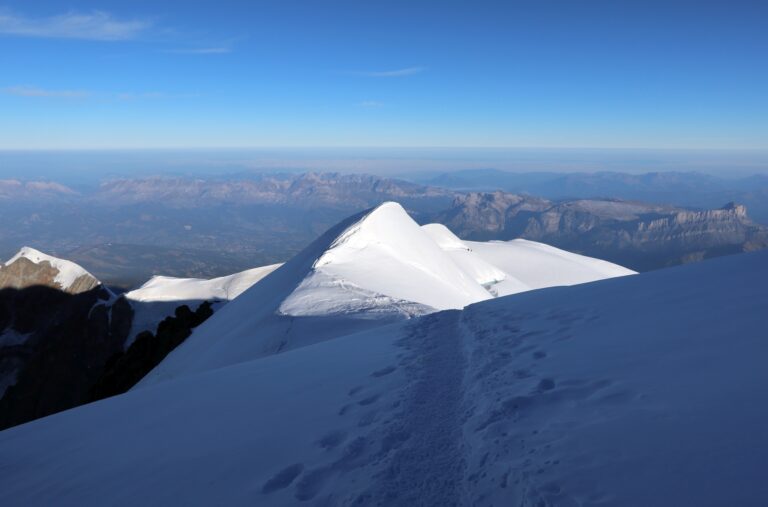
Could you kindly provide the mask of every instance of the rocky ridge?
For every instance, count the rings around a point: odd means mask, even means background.
[[[462,238],[477,240],[523,238],[542,242],[588,255],[601,257],[637,270],[647,270],[732,253],[755,250],[768,247],[768,228],[753,222],[749,217],[745,206],[731,202],[719,209],[707,210],[690,210],[669,206],[618,200],[587,199],[557,202],[540,198],[502,192],[484,193],[471,192],[456,197],[448,210],[437,215],[435,220],[447,225]]]

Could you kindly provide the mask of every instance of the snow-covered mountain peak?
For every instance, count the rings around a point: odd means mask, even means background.
[[[101,282],[82,267],[70,261],[51,256],[30,247],[25,246],[0,268],[0,286],[7,287],[22,288],[37,285],[47,285],[73,294],[88,291],[100,286]],[[36,269],[29,269],[29,263],[34,265]]]
[[[402,225],[408,228],[412,220],[399,203],[391,202],[385,202],[364,214],[360,220],[354,223],[341,233],[331,244],[327,251],[318,258],[313,267],[318,268],[328,264],[345,261],[345,256],[356,250],[361,250],[372,245],[382,245],[398,241],[398,236],[402,233],[397,227]]]
[[[433,241],[426,241],[423,232],[398,202],[385,202],[365,214],[360,220],[349,227],[333,241],[329,248],[314,264],[313,268],[319,268],[329,264],[336,264],[355,260],[354,256],[359,252],[368,248],[378,248],[386,250],[388,254],[399,257],[406,261],[429,255],[434,255],[436,250]]]
[[[357,311],[362,300],[364,308],[369,308],[371,298],[381,298],[388,306],[392,300],[421,304],[436,309],[459,308],[492,297],[474,278],[459,267],[418,225],[398,203],[386,202],[370,211],[340,234],[313,264],[313,270],[298,289],[281,307],[281,311],[290,315],[327,314],[332,308],[336,311]]]

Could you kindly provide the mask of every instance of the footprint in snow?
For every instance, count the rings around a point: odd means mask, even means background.
[[[287,488],[302,472],[304,468],[304,464],[298,463],[289,466],[278,472],[263,485],[262,490],[262,494],[269,494],[275,491]]]
[[[332,449],[336,447],[346,439],[346,432],[340,430],[329,432],[318,441],[318,445],[324,449],[328,450]]]
[[[370,375],[373,377],[381,377],[389,374],[395,371],[396,367],[394,366],[389,366],[375,371]]]

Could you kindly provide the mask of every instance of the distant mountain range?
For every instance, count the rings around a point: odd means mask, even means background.
[[[726,254],[757,250],[768,247],[768,228],[750,221],[745,206],[730,203],[720,209],[695,211],[669,206],[617,200],[574,200],[552,201],[540,198],[502,192],[486,193],[471,192],[458,196],[450,208],[434,217],[436,221],[445,224],[463,238],[484,240],[495,239],[505,240],[519,237],[548,243],[570,250],[604,258],[642,271],[680,264]]]
[[[682,173],[636,176],[605,173],[590,175],[527,175],[531,188],[543,190],[540,196],[519,192],[481,192],[451,189],[367,175],[327,173],[242,175],[214,178],[144,178],[113,180],[94,188],[77,190],[49,182],[0,181],[0,209],[6,226],[0,232],[0,255],[9,256],[25,243],[76,261],[110,286],[133,288],[154,274],[188,277],[217,277],[261,265],[283,262],[300,251],[324,230],[351,214],[392,199],[401,203],[420,223],[437,222],[447,225],[462,238],[484,240],[522,238],[539,240],[587,255],[606,258],[637,270],[648,270],[720,255],[763,248],[767,245],[765,227],[751,221],[741,200],[722,208],[730,200],[715,200],[728,195],[718,181],[701,175]],[[434,179],[435,183],[458,187],[462,181],[481,187],[496,179],[501,187],[525,176],[490,171],[455,173]],[[703,194],[708,188],[713,206],[689,208],[680,203]],[[751,193],[739,194],[749,201],[763,203],[759,176]],[[588,193],[590,198],[551,198],[546,193]],[[647,195],[649,201],[638,201],[636,195]]]
[[[620,199],[703,209],[716,208],[733,201],[747,206],[753,219],[768,226],[768,175],[755,175],[747,177],[729,178],[694,172],[654,172],[639,174],[612,172],[575,173],[525,172],[511,172],[492,169],[456,171],[442,174],[421,175],[414,180],[422,184],[463,191],[502,191],[542,197],[555,200],[594,199]]]
[[[0,232],[0,255],[9,257],[22,245],[30,244],[81,263],[109,285],[132,287],[155,274],[207,277],[222,276],[258,265],[282,262],[296,253],[329,227],[350,214],[388,200],[396,199],[412,210],[434,212],[449,205],[454,196],[452,191],[433,189],[407,182],[390,180],[364,175],[312,174],[297,175],[260,175],[227,179],[155,178],[110,181],[96,188],[77,191],[62,186],[14,181],[0,182],[0,188],[12,189],[0,195],[0,208],[5,226]],[[24,187],[24,192],[12,191]]]
[[[105,183],[87,197],[91,202],[123,206],[133,204],[160,202],[169,207],[194,208],[223,205],[289,205],[301,209],[322,207],[355,208],[364,208],[381,199],[397,200],[406,206],[410,206],[412,199],[419,210],[440,209],[452,195],[451,191],[403,181],[362,174],[316,173],[282,175],[254,175],[229,179],[158,178],[113,180]]]

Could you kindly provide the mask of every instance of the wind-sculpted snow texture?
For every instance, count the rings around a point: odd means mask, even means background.
[[[462,310],[451,310],[154,385],[0,432],[0,505],[166,505],[462,505],[569,506],[584,505],[649,506],[763,506],[768,495],[764,472],[768,466],[768,405],[759,401],[767,381],[768,253],[754,253],[572,287],[553,288],[485,301]]]

